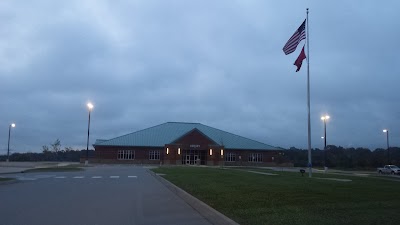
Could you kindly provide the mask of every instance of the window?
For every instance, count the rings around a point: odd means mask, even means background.
[[[135,151],[133,150],[118,150],[118,160],[133,160],[135,157]]]
[[[236,154],[234,153],[229,153],[225,154],[225,161],[228,162],[235,162],[236,160]]]
[[[160,151],[158,150],[151,150],[153,151],[149,151],[149,159],[152,160],[160,160]]]
[[[253,153],[249,154],[249,156],[248,161],[251,162],[262,162],[262,154],[260,153]]]

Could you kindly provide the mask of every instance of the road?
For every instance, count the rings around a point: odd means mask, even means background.
[[[17,177],[19,183],[0,185],[0,225],[22,225],[26,224],[33,225],[72,225],[123,225],[127,224],[154,225],[160,224],[167,225],[209,225],[210,223],[197,212],[169,190],[149,173],[146,168],[134,166],[99,166],[87,168],[85,171],[75,172],[31,173],[6,175],[10,177]]]

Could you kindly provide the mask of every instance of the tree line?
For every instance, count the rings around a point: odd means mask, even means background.
[[[345,148],[340,146],[328,145],[325,151],[317,148],[312,150],[312,161],[313,167],[324,167],[325,163],[325,153],[326,155],[326,166],[333,168],[347,168],[351,169],[362,168],[368,169],[380,167],[386,164],[392,164],[400,166],[400,147],[390,147],[389,150],[380,148],[376,149],[372,151],[367,148]],[[80,158],[86,156],[86,150],[79,150],[69,147],[61,148],[61,141],[58,139],[51,144],[42,146],[42,152],[14,153],[10,155],[10,161],[65,161],[78,162]],[[278,162],[292,162],[294,166],[305,167],[308,165],[308,151],[304,149],[300,149],[292,147],[283,151],[281,155],[277,158]],[[5,161],[8,157],[5,155],[0,155],[0,161]],[[89,150],[89,157],[93,156],[95,150]]]
[[[333,168],[363,168],[367,169],[380,167],[387,164],[392,164],[400,166],[400,147],[390,147],[389,150],[380,148],[376,149],[372,151],[367,148],[345,148],[340,146],[328,145],[325,151],[317,148],[312,150],[312,163],[313,167],[324,167],[324,158],[326,153],[326,163],[328,167]],[[308,164],[308,151],[303,149],[299,149],[292,147],[285,151],[284,152],[284,160],[294,163],[294,166],[306,167]]]
[[[10,154],[9,161],[62,161],[75,162],[79,162],[81,157],[86,157],[86,150],[80,150],[74,149],[70,147],[65,147],[63,150],[61,146],[61,142],[58,138],[57,140],[50,144],[49,146],[47,145],[42,146],[42,152],[14,153]],[[0,161],[6,161],[8,155],[0,155]],[[92,156],[94,152],[93,150],[89,150],[89,155]]]

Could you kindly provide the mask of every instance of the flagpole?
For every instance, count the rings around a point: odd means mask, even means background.
[[[310,111],[310,75],[309,64],[310,60],[309,47],[309,28],[308,24],[309,20],[308,18],[309,10],[307,7],[306,11],[307,17],[306,16],[307,25],[306,23],[307,31],[306,37],[307,45],[307,96],[308,116],[308,161],[309,173],[309,177],[312,177],[312,168],[311,149],[311,130]]]

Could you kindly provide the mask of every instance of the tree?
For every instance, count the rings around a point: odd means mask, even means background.
[[[42,146],[43,151],[41,152],[45,153],[45,154],[50,152],[49,147],[47,145],[43,145],[45,146]]]
[[[55,153],[58,153],[60,151],[61,147],[61,143],[59,139],[55,139],[57,140],[52,144],[51,143],[52,149]]]
[[[65,147],[65,151],[64,149],[65,152],[73,151],[75,150],[71,147]]]

